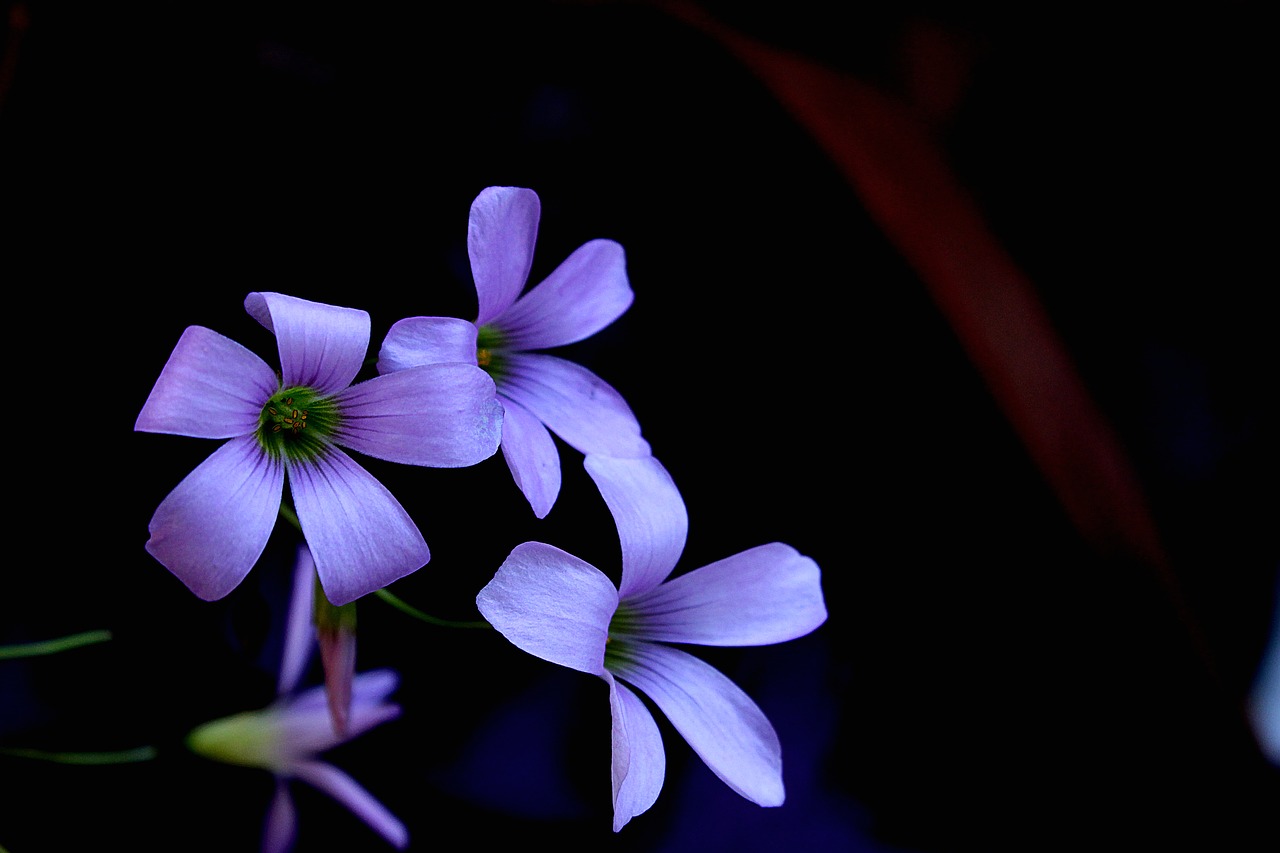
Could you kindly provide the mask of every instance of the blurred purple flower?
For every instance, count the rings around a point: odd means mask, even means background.
[[[190,325],[183,333],[136,420],[135,430],[228,440],[178,484],[153,513],[146,549],[202,599],[213,600],[225,596],[243,580],[264,550],[279,513],[286,474],[302,531],[314,556],[323,590],[332,603],[341,606],[421,568],[431,556],[417,525],[388,490],[341,447],[384,460],[431,467],[472,466],[497,452],[502,412],[492,379],[473,364],[434,364],[351,384],[361,368],[369,345],[370,319],[366,312],[268,292],[254,293],[244,300],[247,312],[276,335],[282,368],[279,374],[253,352],[208,328]]]
[[[316,756],[400,715],[400,707],[386,701],[397,685],[397,673],[384,669],[356,675],[352,683],[352,704],[346,735],[338,735],[333,728],[323,685],[295,693],[317,641],[311,616],[315,566],[305,544],[299,550],[290,605],[276,701],[264,709],[240,713],[203,724],[187,735],[190,750],[212,760],[271,771],[276,780],[275,794],[267,813],[262,850],[266,853],[283,853],[292,847],[297,835],[296,812],[288,785],[293,778],[304,781],[335,798],[399,850],[408,846],[408,832],[404,825],[375,798],[346,773]]]
[[[1269,638],[1257,668],[1248,694],[1247,711],[1250,722],[1265,756],[1273,764],[1280,767],[1280,574],[1278,574],[1275,589],[1275,602],[1272,610],[1273,618],[1269,631]]]
[[[783,642],[813,632],[827,617],[817,563],[779,542],[752,548],[668,580],[685,546],[688,524],[684,502],[665,468],[653,457],[625,459],[588,455],[584,462],[616,521],[621,545],[621,582],[618,588],[599,569],[551,545],[530,541],[517,546],[477,597],[479,612],[512,643],[534,656],[602,678],[609,684],[612,715],[612,779],[615,832],[655,803],[665,776],[665,754],[656,720],[629,683],[655,703],[709,768],[735,792],[764,807],[784,803],[780,745],[773,727],[755,702],[718,670],[668,643],[720,646],[752,646]]]
[[[474,199],[469,217],[468,250],[479,303],[475,323],[449,317],[410,317],[393,324],[379,351],[378,369],[383,375],[419,365],[461,361],[479,365],[494,378],[504,410],[501,449],[514,479],[538,518],[544,518],[555,504],[561,485],[560,459],[551,432],[582,453],[626,457],[647,456],[651,451],[628,404],[615,389],[581,365],[536,350],[565,346],[588,338],[614,322],[633,302],[622,246],[611,240],[595,239],[580,246],[542,281],[522,295],[531,268],[540,214],[540,199],[533,190],[514,187],[488,187]]]

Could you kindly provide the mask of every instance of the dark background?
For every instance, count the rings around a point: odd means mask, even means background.
[[[773,540],[790,543],[820,564],[830,619],[812,635],[777,647],[697,651],[755,697],[780,733],[788,798],[782,809],[758,809],[718,782],[663,720],[669,772],[659,803],[615,836],[610,830],[607,697],[603,682],[527,657],[494,633],[428,627],[373,599],[360,602],[359,669],[397,668],[404,716],[329,754],[408,825],[415,850],[446,843],[634,851],[852,850],[891,853],[1158,848],[1175,842],[1210,851],[1273,849],[1280,781],[1247,727],[1244,707],[1275,615],[1277,490],[1273,255],[1262,223],[1274,138],[1264,133],[1271,45],[1257,3],[1193,5],[1154,14],[1072,7],[1070,15],[918,2],[844,10],[837,4],[701,4],[728,26],[858,80],[915,111],[1003,249],[1030,280],[1084,383],[1133,466],[1169,559],[1161,567],[1079,533],[920,274],[808,129],[718,40],[647,3],[330,4],[266,2],[71,6],[32,0],[7,5],[0,78],[0,274],[8,285],[10,554],[0,595],[0,644],[107,628],[111,643],[0,665],[0,746],[79,751],[156,746],[150,763],[83,768],[0,755],[0,843],[11,853],[80,850],[255,850],[271,784],[266,773],[210,763],[185,752],[181,738],[200,722],[270,702],[279,647],[278,617],[294,543],[282,526],[246,583],[220,602],[200,602],[142,549],[153,508],[216,444],[131,430],[146,395],[185,326],[207,325],[275,361],[274,339],[242,310],[248,291],[273,290],[370,311],[373,353],[393,321],[413,314],[475,315],[464,241],[470,200],[490,184],[533,187],[544,205],[532,281],[592,237],[623,244],[636,303],[613,327],[565,352],[621,390],[687,500],[691,527],[682,570]],[[612,523],[574,452],[561,444],[566,477],[558,506],[535,520],[498,456],[467,470],[410,469],[367,462],[421,525],[434,559],[392,591],[440,618],[475,619],[474,597],[514,545],[533,538],[561,546],[617,576]],[[297,784],[299,851],[389,849],[344,808]]]

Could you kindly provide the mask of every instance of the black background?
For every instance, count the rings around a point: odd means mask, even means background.
[[[0,75],[2,278],[8,284],[10,551],[0,592],[0,642],[18,643],[105,627],[113,641],[45,658],[0,662],[0,746],[63,750],[158,749],[150,763],[76,767],[0,755],[0,843],[11,853],[96,849],[255,850],[271,783],[266,773],[210,763],[183,751],[182,736],[200,722],[270,702],[279,647],[278,616],[294,542],[282,527],[245,583],[221,602],[200,602],[142,550],[154,506],[215,444],[131,429],[150,387],[186,325],[207,325],[275,361],[274,339],[242,310],[246,293],[264,289],[366,309],[373,317],[371,356],[393,321],[413,314],[475,315],[464,241],[470,200],[487,185],[530,186],[543,203],[533,282],[592,237],[623,244],[636,303],[614,326],[565,352],[621,390],[687,501],[691,527],[682,570],[776,539],[819,562],[830,619],[808,638],[763,649],[699,650],[758,700],[782,739],[788,803],[766,811],[718,782],[664,721],[668,774],[659,803],[615,836],[610,829],[607,699],[603,682],[528,657],[491,632],[436,629],[372,599],[360,603],[359,669],[397,668],[403,717],[329,753],[408,825],[414,850],[445,843],[636,851],[995,851],[1156,848],[1175,841],[1208,851],[1270,849],[1280,783],[1251,736],[1242,710],[1275,613],[1277,536],[1273,253],[1262,219],[1273,139],[1265,134],[1267,42],[1257,3],[1142,13],[1072,7],[1070,15],[908,2],[868,11],[815,3],[702,5],[735,29],[847,73],[906,103],[919,91],[909,70],[959,54],[932,114],[936,140],[1006,251],[1030,278],[1087,385],[1136,467],[1187,609],[1179,611],[1153,567],[1096,549],[1076,532],[921,280],[817,143],[743,65],[710,38],[649,4],[527,2],[444,5],[243,2],[72,6],[30,0],[8,6]],[[535,520],[499,457],[459,471],[368,464],[420,523],[434,558],[392,591],[437,617],[475,619],[474,596],[514,545],[532,538],[558,545],[617,575],[612,523],[573,451],[562,445],[563,495],[547,519]],[[389,849],[343,807],[297,784],[299,851]]]

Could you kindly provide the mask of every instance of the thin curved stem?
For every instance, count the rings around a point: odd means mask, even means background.
[[[55,639],[28,643],[0,646],[0,660],[53,654],[58,652],[113,639],[109,630],[91,630]]]
[[[301,524],[295,512],[286,503],[282,501],[280,506],[279,513],[292,527],[300,533],[302,532]]]
[[[141,762],[154,759],[157,753],[155,747],[145,746],[128,750],[93,752],[55,752],[26,748],[12,748],[0,747],[0,755],[5,755],[64,764],[83,765],[104,765]]]
[[[410,616],[433,625],[458,628],[491,628],[490,623],[483,621],[455,621],[442,619],[429,615],[406,603],[384,588],[375,591],[375,595]]]

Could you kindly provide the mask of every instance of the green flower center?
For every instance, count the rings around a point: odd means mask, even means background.
[[[477,335],[477,365],[483,369],[497,382],[505,373],[505,361],[506,337],[501,331],[490,325],[480,326]]]
[[[283,737],[280,713],[271,708],[258,711],[242,712],[202,724],[191,731],[185,739],[186,746],[195,753],[212,760],[230,764],[276,770],[283,766],[284,762],[280,754]]]
[[[604,663],[606,669],[615,674],[623,674],[634,659],[630,651],[630,644],[628,640],[631,630],[638,622],[636,615],[624,605],[620,605],[610,621],[606,643]]]
[[[278,390],[265,404],[259,419],[258,440],[265,451],[274,458],[286,458],[293,461],[306,461],[316,459],[327,450],[341,421],[341,417],[335,399],[306,386],[295,386]]]

